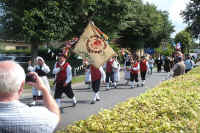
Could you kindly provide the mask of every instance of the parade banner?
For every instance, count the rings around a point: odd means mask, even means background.
[[[115,55],[116,55],[114,51],[108,44],[108,36],[104,33],[97,27],[95,26],[93,22],[89,22],[83,33],[79,39],[73,50],[76,54],[80,55],[82,58],[87,59],[89,64],[93,64],[94,66],[98,68],[104,64],[108,59]]]

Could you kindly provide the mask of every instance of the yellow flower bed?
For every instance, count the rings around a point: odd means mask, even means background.
[[[81,120],[73,124],[68,126],[65,130],[59,131],[56,133],[196,133],[200,132],[200,68],[198,67],[187,74],[172,79],[164,82],[158,86],[139,96],[135,98],[132,98],[124,102],[117,105],[111,110],[104,110],[96,115],[92,115],[86,120]]]

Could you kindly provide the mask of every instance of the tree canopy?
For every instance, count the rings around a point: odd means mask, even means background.
[[[197,39],[199,39],[200,38],[199,34],[200,36],[200,1],[196,0],[190,0],[190,1],[187,5],[184,11],[181,12],[182,17],[183,15],[184,21],[184,22],[188,24],[188,27],[191,32],[194,38],[195,37]]]
[[[157,10],[156,6],[148,3],[147,4],[143,4],[141,0],[137,0],[135,1],[130,1],[129,14],[127,15],[127,19],[124,23],[122,28],[119,34],[119,38],[117,42],[121,44],[123,46],[135,49],[140,48],[149,47],[153,48],[158,47],[163,39],[167,40],[170,38],[170,34],[174,31],[172,23],[170,22],[168,17],[168,13],[164,11]]]
[[[74,36],[79,36],[83,31],[85,27],[90,20],[94,21],[96,25],[112,38],[113,37],[118,37],[120,38],[118,42],[122,47],[138,48],[149,47],[158,47],[163,39],[168,39],[170,35],[173,31],[173,27],[171,23],[168,18],[168,13],[163,11],[157,10],[156,6],[151,4],[145,4],[140,0],[81,0],[77,1],[71,0],[27,0],[29,1],[21,0],[0,0],[0,4],[3,11],[3,15],[0,20],[0,23],[4,26],[3,35],[8,38],[20,40],[24,40],[32,44],[32,48],[35,52],[40,44],[47,43],[54,40],[60,41],[61,40],[66,40],[70,39]]]
[[[190,33],[184,30],[176,34],[175,39],[174,38],[175,43],[179,43],[180,41],[181,45],[181,51],[184,53],[189,53],[189,47],[190,49],[193,43],[192,42],[192,37]]]

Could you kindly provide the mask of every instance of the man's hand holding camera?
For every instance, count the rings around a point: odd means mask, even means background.
[[[33,80],[31,81],[27,80],[29,81],[26,81],[28,85],[32,86],[42,91],[47,90],[44,84],[40,78],[37,73],[33,72],[31,72],[27,74],[31,77],[32,77]]]

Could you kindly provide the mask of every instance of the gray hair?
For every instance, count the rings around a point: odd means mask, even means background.
[[[25,81],[25,74],[24,70],[20,65],[13,61],[0,61],[0,93],[13,93],[17,92],[20,88],[20,85],[21,87],[23,81]]]

